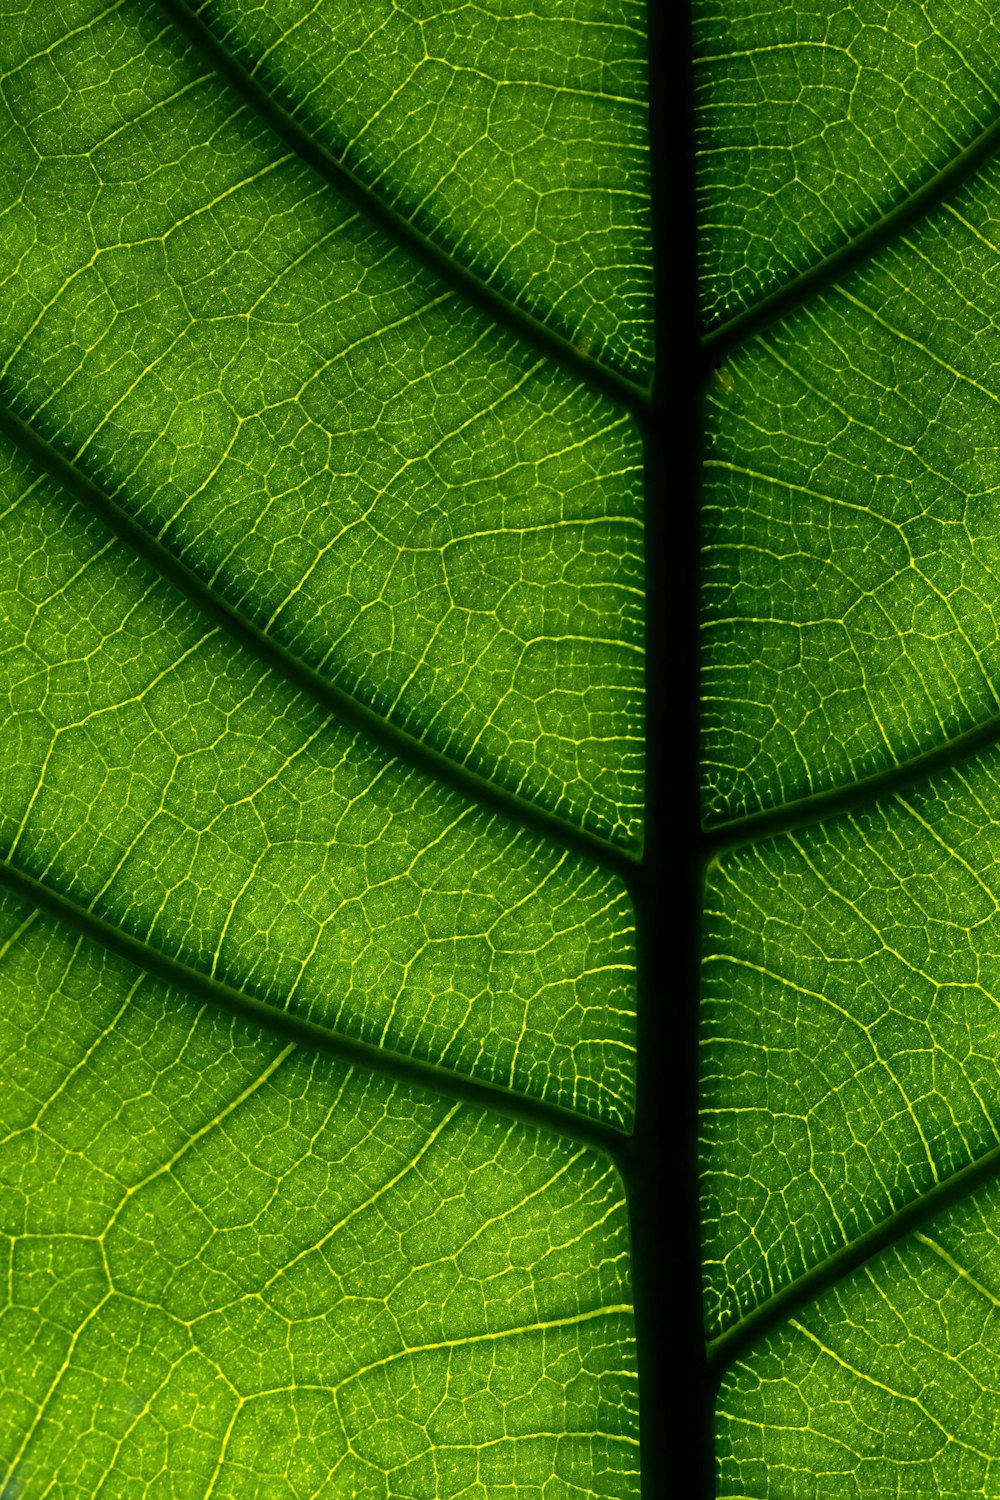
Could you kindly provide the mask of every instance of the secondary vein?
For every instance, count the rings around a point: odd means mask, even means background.
[[[549,1130],[602,1152],[617,1162],[625,1154],[629,1137],[614,1128],[554,1104],[356,1039],[285,1011],[190,967],[83,907],[8,862],[0,860],[0,885],[145,973],[305,1049],[331,1055],[348,1064],[494,1112],[535,1127]]]
[[[830,1254],[789,1285],[780,1289],[731,1327],[707,1343],[710,1374],[719,1382],[727,1369],[747,1351],[830,1287],[883,1251],[927,1224],[935,1215],[1000,1176],[1000,1144],[939,1183],[912,1202],[904,1205],[854,1240]]]
[[[964,183],[1000,149],[1000,121],[999,117],[920,187],[867,228],[775,292],[715,328],[704,337],[702,347],[705,357],[719,362],[738,346],[798,308],[813,295],[844,276],[937,207]]]
[[[562,848],[585,855],[629,882],[634,878],[639,856],[614,846],[593,832],[565,823],[558,815],[491,781],[405,731],[333,683],[230,604],[78,469],[32,430],[8,408],[0,404],[0,429],[31,459],[199,609],[209,620],[318,704],[321,709],[360,730],[390,754],[423,771],[470,802],[502,816]]]
[[[780,806],[751,813],[711,827],[704,832],[705,857],[764,838],[793,831],[826,817],[862,811],[889,797],[908,790],[934,774],[951,768],[1000,742],[1000,715],[994,715],[978,726],[910,759],[841,787],[834,787],[795,799]]]
[[[158,0],[162,8],[221,77],[296,155],[417,261],[429,269],[463,299],[588,386],[628,409],[640,423],[647,424],[651,417],[650,391],[615,370],[597,363],[577,347],[469,271],[369,188],[300,124],[221,43],[212,31],[184,0]]]

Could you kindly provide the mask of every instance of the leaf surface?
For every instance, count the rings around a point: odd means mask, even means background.
[[[886,1250],[731,1368],[721,1395],[720,1497],[742,1497],[779,1489],[791,1494],[881,1496],[891,1483],[899,1494],[953,1496],[996,1493],[998,1464],[996,1412],[998,1400],[997,1194],[995,1185],[931,1221],[902,1246]]]
[[[798,0],[794,7],[772,4],[738,6],[713,0],[695,0],[694,12],[703,294],[707,318],[714,322],[741,312],[838,251],[955,163],[980,134],[993,127],[1000,98],[996,17],[986,6],[942,0],[899,4],[868,0],[835,10],[817,0]]]
[[[302,9],[279,0],[253,11],[224,0],[195,8],[233,57],[356,177],[408,222],[430,234],[475,274],[595,356],[641,375],[652,365],[651,272],[648,255],[647,58],[643,7],[632,0],[515,5],[398,7],[381,0],[346,14],[329,2]]]
[[[40,33],[21,44],[46,49],[19,66],[9,86],[10,148],[27,181],[8,214],[0,301],[9,343],[0,369],[14,410],[267,635],[340,687],[454,758],[606,836],[637,843],[641,800],[641,450],[627,413],[611,408],[459,301],[293,152],[257,114],[221,86],[218,74],[154,6],[81,13],[69,37],[53,36],[55,12],[33,17]]]
[[[864,1497],[998,1494],[996,1173],[1000,1100],[997,1041],[998,571],[993,513],[997,474],[997,67],[987,19],[946,5],[886,8],[866,1],[836,15],[805,3],[752,15],[713,5],[696,7],[701,267],[707,346],[718,363],[705,389],[702,784],[707,843],[700,1036],[703,1285],[709,1358],[718,1385],[714,1456],[720,1497]]]
[[[0,34],[5,196],[0,209],[0,577],[3,687],[0,900],[0,1180],[6,1300],[0,1316],[0,1482],[6,1495],[382,1497],[638,1495],[638,1424],[629,1205],[619,1166],[635,1116],[636,922],[631,886],[644,841],[643,415],[652,363],[645,38],[636,6],[481,10],[203,9],[146,0],[28,5]]]
[[[222,1014],[139,972],[5,895],[3,906],[5,1132],[0,1161],[4,1189],[5,1345],[20,1356],[4,1365],[0,1428],[13,1492],[28,1495],[53,1484],[71,1494],[419,1494],[508,1490],[573,1492],[572,1475],[588,1471],[607,1494],[627,1493],[635,1472],[634,1399],[626,1359],[631,1329],[624,1206],[608,1160],[551,1135],[313,1055]],[[38,1017],[38,994],[50,996],[48,1017]]]

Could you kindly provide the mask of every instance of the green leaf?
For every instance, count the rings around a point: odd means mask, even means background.
[[[2,909],[4,956],[5,1188],[6,1374],[0,1431],[14,1492],[245,1494],[400,1494],[569,1491],[583,1473],[605,1494],[629,1493],[635,1468],[631,1376],[618,1365],[630,1335],[624,1208],[612,1164],[549,1134],[317,1056],[191,1000],[8,898]],[[49,1017],[38,1017],[41,994],[54,996]]]
[[[837,14],[806,2],[757,15],[712,3],[696,6],[701,269],[707,350],[719,366],[705,387],[702,784],[707,841],[700,1034],[703,1287],[710,1365],[716,1382],[715,1451],[719,1497],[957,1496],[998,1493],[1000,1066],[997,1037],[1000,888],[996,851],[1000,622],[995,508],[1000,334],[998,118],[1000,78],[991,17],[966,7],[859,4]]]
[[[957,1495],[997,1493],[996,1440],[998,1344],[996,1282],[998,1197],[995,1183],[929,1223],[900,1246],[886,1250],[760,1344],[752,1357],[733,1366],[720,1395],[719,1495],[733,1498],[766,1493],[887,1495]]]
[[[652,357],[646,51],[642,10],[628,0],[522,10],[256,7],[37,0],[0,35],[5,193],[0,209],[0,580],[4,714],[0,727],[0,1054],[0,1235],[7,1293],[0,1315],[0,1481],[5,1495],[187,1496],[637,1496],[639,1479],[630,1207],[636,1107],[636,874],[644,840],[643,439]]]

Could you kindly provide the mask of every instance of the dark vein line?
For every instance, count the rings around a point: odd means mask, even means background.
[[[703,836],[707,856],[763,838],[793,831],[822,818],[868,810],[884,799],[912,788],[938,772],[947,770],[1000,743],[1000,715],[995,715],[982,724],[908,760],[842,787],[831,788],[781,805],[709,827]]]
[[[928,214],[959,188],[1000,149],[1000,121],[999,117],[924,184],[866,229],[784,286],[705,335],[702,345],[705,355],[719,361],[740,344],[799,307],[811,296],[842,277],[903,233],[922,217]]]
[[[476,1080],[447,1069],[352,1038],[278,1008],[201,973],[131,935],[5,861],[0,861],[0,885],[154,978],[180,988],[192,996],[312,1051],[324,1053],[381,1075],[430,1090],[561,1135],[599,1150],[617,1161],[629,1139],[621,1131],[549,1102],[529,1097],[499,1085]]]
[[[695,1146],[697,1135],[695,1073],[698,969],[688,936],[698,930],[698,895],[684,858],[698,832],[696,612],[697,555],[696,408],[687,357],[698,349],[693,221],[694,198],[690,16],[687,0],[678,6],[646,5],[650,115],[650,167],[654,302],[654,417],[644,433],[645,673],[645,855],[633,896],[636,919],[636,1114],[623,1168],[630,1223],[630,1267],[635,1314],[642,1500],[677,1494],[679,1459],[685,1500],[701,1500],[704,1459],[704,1329],[701,1313]]]
[[[384,750],[429,775],[464,798],[569,851],[589,857],[627,881],[634,878],[639,859],[585,829],[572,826],[547,809],[533,803],[464,766],[395,725],[327,679],[234,608],[73,465],[8,409],[0,405],[0,429],[28,456],[177,589],[207,617],[265,665],[280,674],[332,716],[367,735]]]
[[[807,1271],[792,1284],[782,1289],[708,1344],[709,1365],[717,1382],[731,1364],[797,1312],[843,1278],[924,1225],[935,1215],[1000,1177],[1000,1149],[999,1145],[872,1227],[849,1245],[844,1246]]]
[[[429,269],[463,299],[583,383],[630,411],[640,424],[649,420],[650,404],[648,389],[613,369],[596,363],[570,342],[466,269],[363,183],[285,109],[222,44],[209,27],[184,0],[158,0],[161,7],[222,78],[281,139],[297,156],[419,263]]]

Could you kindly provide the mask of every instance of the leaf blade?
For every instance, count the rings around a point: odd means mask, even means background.
[[[893,1486],[902,1493],[955,1495],[995,1484],[996,1339],[995,1246],[997,1187],[993,1183],[841,1284],[732,1370],[720,1399],[720,1497],[759,1493],[762,1484],[781,1482],[808,1496],[834,1492],[828,1486],[843,1486],[856,1495],[876,1495]],[[752,1428],[756,1426],[783,1433],[766,1466],[755,1452]]]
[[[381,230],[365,227],[275,122],[238,106],[153,4],[36,6],[5,37],[4,127],[18,182],[0,231],[7,336],[2,392],[27,443],[4,453],[5,662],[15,713],[3,726],[5,882],[34,895],[50,916],[16,916],[0,1022],[24,1021],[16,1060],[33,1116],[12,1118],[10,1262],[17,1302],[2,1331],[17,1368],[0,1389],[7,1488],[81,1487],[89,1493],[315,1493],[330,1484],[366,1493],[637,1493],[635,1377],[624,1192],[611,1163],[575,1138],[618,1146],[634,1105],[634,966],[629,874],[641,848],[641,462],[636,385],[512,314],[507,332],[443,290]],[[401,765],[336,720],[336,696],[298,694],[338,653],[350,692],[389,717],[409,762]],[[501,785],[518,823],[475,806],[487,777]],[[354,480],[372,503],[322,531]],[[231,1012],[197,1014],[166,974]],[[129,1051],[129,1032],[150,993],[157,1021]],[[394,612],[388,643],[366,633],[380,607]],[[104,496],[134,520],[102,531]],[[363,568],[348,550],[374,515]],[[368,1164],[338,1146],[360,1129]],[[498,1107],[487,1113],[447,1097],[452,1090]],[[341,569],[313,589],[333,551]],[[124,980],[123,951],[146,971]],[[371,564],[383,542],[398,561]]]
[[[267,1482],[292,1495],[312,1484],[357,1484],[359,1494],[420,1493],[439,1449],[449,1452],[450,1483],[474,1482],[477,1447],[488,1438],[485,1471],[503,1481],[519,1429],[543,1434],[526,1443],[520,1472],[529,1494],[547,1478],[555,1448],[565,1453],[564,1482],[585,1476],[603,1445],[611,1493],[629,1494],[634,1469],[634,1393],[612,1368],[623,1358],[630,1335],[623,1202],[608,1163],[555,1137],[364,1075],[192,1003],[4,896],[4,1227],[15,1303],[7,1310],[7,1339],[27,1338],[37,1351],[26,1387],[0,1395],[8,1481],[131,1488],[144,1480],[158,1494],[185,1475],[207,1477],[215,1494]],[[33,1043],[39,979],[47,976],[60,1040],[54,1056]],[[574,1441],[573,1406],[588,1410],[599,1385],[608,1424],[606,1443]],[[68,1448],[62,1437],[75,1409],[99,1396],[101,1422]],[[497,1430],[502,1384],[517,1401]],[[267,1415],[268,1444],[253,1439],[254,1413]],[[295,1413],[315,1442],[294,1439]],[[394,1376],[410,1369],[424,1393]],[[30,1313],[36,1284],[47,1299]],[[595,1273],[581,1272],[592,1244]]]
[[[566,856],[461,802],[412,769],[376,754],[235,649],[165,588],[139,558],[124,572],[109,540],[91,519],[78,518],[12,454],[8,496],[10,639],[5,671],[19,714],[4,727],[4,759],[13,768],[2,793],[5,857],[18,867],[170,956],[307,1020],[617,1122],[630,1119],[632,922],[621,882],[578,856]]]
[[[948,1494],[995,1485],[990,1439],[999,1403],[988,1364],[955,1349],[932,1292],[921,1309],[929,1228],[877,1252],[941,1203],[972,1194],[937,1217],[956,1228],[950,1272],[961,1279],[975,1205],[994,1218],[995,1124],[992,852],[996,710],[995,558],[979,512],[991,487],[996,299],[992,272],[996,134],[995,79],[968,65],[978,41],[946,4],[884,16],[872,5],[832,18],[808,3],[766,16],[728,18],[716,7],[699,7],[699,23],[720,34],[714,56],[703,58],[702,259],[709,352],[724,351],[726,361],[706,388],[704,820],[708,826],[702,1017],[702,1149],[705,1300],[713,1369],[723,1372],[716,1427],[720,1495]],[[947,53],[956,85],[922,138],[887,125],[888,157],[862,128],[899,90],[919,110]],[[835,80],[846,65],[874,69],[865,89],[839,104]],[[876,52],[820,56],[837,28],[866,38]],[[882,50],[900,40],[915,44],[910,59]],[[972,1325],[956,1305],[954,1330]]]
[[[52,81],[26,70],[9,104],[29,183],[26,201],[13,205],[2,303],[11,337],[0,380],[16,413],[285,648],[434,749],[592,831],[636,848],[641,834],[641,453],[637,433],[622,412],[574,385],[447,295],[303,165],[293,161],[246,110],[234,109],[183,43],[148,35],[121,7],[100,19],[88,43],[117,60],[123,103],[88,86],[89,55],[70,37],[57,54],[76,91],[45,109]],[[81,242],[75,208],[83,207],[91,226]]]
[[[282,103],[335,161],[417,233],[427,230],[455,263],[556,331],[583,357],[647,377],[652,361],[644,16],[628,1],[609,7],[576,0],[573,6],[499,7],[486,16],[471,8],[415,16],[385,5],[347,16],[318,5],[304,15],[276,2],[251,16],[227,4],[188,6],[185,0],[168,0],[171,10],[208,34],[267,95]]]

